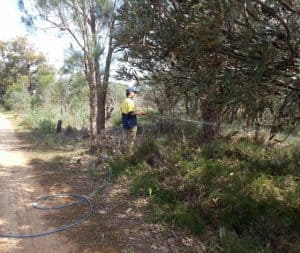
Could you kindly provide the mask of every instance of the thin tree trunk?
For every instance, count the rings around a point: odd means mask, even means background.
[[[93,78],[93,75],[90,74],[88,79],[89,91],[89,96],[90,114],[90,124],[91,144],[92,148],[96,145],[97,139],[97,96],[96,85]]]
[[[98,109],[97,122],[97,134],[100,135],[101,133],[105,128],[105,114],[106,94],[107,94],[106,90],[103,90],[102,87],[98,87],[97,90],[97,105]]]
[[[97,114],[96,118],[97,130],[97,135],[100,135],[103,129],[104,130],[105,128],[105,113],[106,95],[107,91],[104,89],[101,81],[101,78],[99,70],[96,70],[97,81],[96,86],[97,105]],[[99,63],[97,61],[96,65],[97,67],[95,68],[99,67]]]
[[[97,148],[97,90],[96,81],[93,64],[91,61],[87,60],[84,62],[85,70],[85,75],[89,88],[89,104],[90,114],[89,112],[90,118],[89,122],[90,124],[90,148],[91,152],[95,152]]]
[[[98,137],[103,127],[99,122],[101,119],[101,115],[103,112],[101,105],[102,96],[101,95],[103,92],[101,88],[102,84],[101,82],[100,65],[99,61],[100,59],[100,49],[97,40],[96,23],[95,8],[94,1],[90,1],[90,25],[92,36],[92,40],[91,59],[89,66],[92,71],[92,75],[94,83],[93,97],[93,107],[96,108],[91,115],[94,127],[91,148],[92,151],[95,151],[100,143],[100,139]],[[105,110],[104,112],[104,118],[105,116]]]
[[[261,113],[260,112],[256,120],[255,127],[255,134],[254,138],[255,142],[258,142],[259,140],[261,129],[261,123],[263,120],[263,114]]]
[[[111,64],[113,52],[114,52],[113,41],[113,33],[115,21],[115,19],[114,15],[112,16],[109,36],[108,51],[105,67],[104,75],[102,83],[102,85],[98,87],[97,91],[98,101],[98,113],[97,118],[98,134],[102,134],[100,133],[105,129],[106,113],[106,107],[105,109],[106,104],[107,92],[109,83],[110,71]]]

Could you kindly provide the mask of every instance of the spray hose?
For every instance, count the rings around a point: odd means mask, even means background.
[[[80,205],[84,204],[88,206],[88,211],[82,216],[73,222],[66,225],[61,226],[45,231],[37,233],[27,234],[0,234],[0,238],[8,238],[21,239],[32,238],[50,235],[56,233],[69,229],[88,220],[93,213],[94,209],[94,206],[91,200],[91,198],[104,189],[111,180],[112,176],[112,172],[110,168],[107,180],[102,184],[96,188],[96,190],[87,196],[76,194],[56,194],[46,195],[41,197],[37,199],[32,203],[32,207],[39,210],[44,211],[51,211],[55,210],[62,209],[72,206]],[[51,206],[44,206],[39,204],[40,202],[56,198],[73,198],[78,200],[71,203],[61,205]]]

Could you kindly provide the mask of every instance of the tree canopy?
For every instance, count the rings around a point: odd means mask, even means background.
[[[12,85],[19,80],[22,76],[26,76],[28,80],[26,85],[29,91],[32,91],[36,88],[39,69],[45,64],[45,58],[42,54],[37,52],[29,43],[25,37],[19,37],[15,39],[10,41],[0,41],[0,97],[2,98],[6,91],[8,87]]]
[[[300,1],[248,1],[221,1],[217,0],[209,1],[155,1],[145,0],[139,1],[129,0],[124,3],[119,15],[120,27],[118,40],[120,45],[124,50],[124,60],[130,63],[131,68],[123,71],[129,75],[140,71],[140,81],[146,81],[152,88],[162,84],[176,90],[183,97],[188,98],[192,96],[191,102],[199,101],[203,120],[207,121],[211,126],[203,125],[204,131],[208,137],[214,138],[218,132],[218,126],[224,114],[244,111],[249,119],[257,124],[267,124],[262,119],[268,115],[268,124],[272,125],[272,133],[286,126],[294,127],[299,123],[300,109],[299,61],[300,53],[299,45],[300,39],[300,28],[299,19]]]

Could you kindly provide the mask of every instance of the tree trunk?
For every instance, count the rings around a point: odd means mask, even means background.
[[[93,83],[89,83],[89,87],[90,93],[89,93],[90,111],[90,128],[91,142],[91,146],[95,146],[97,141],[97,93],[95,84],[92,82]]]
[[[85,74],[86,78],[89,88],[89,98],[90,118],[90,151],[94,153],[97,148],[97,97],[97,91],[96,80],[94,71],[93,64],[91,61],[87,60],[84,65],[85,65]]]
[[[107,91],[101,87],[97,87],[97,105],[98,109],[97,116],[97,134],[100,135],[101,133],[105,128],[105,108]]]
[[[98,104],[98,111],[97,120],[98,134],[102,134],[100,133],[105,129],[106,113],[106,100],[110,74],[110,68],[114,49],[113,44],[113,33],[115,21],[115,19],[114,14],[111,20],[108,47],[108,53],[106,59],[105,69],[103,78],[102,85],[98,86],[97,90]]]
[[[260,134],[261,130],[261,126],[263,119],[263,113],[259,113],[256,119],[255,126],[255,134],[254,139],[257,144],[259,141]]]
[[[202,136],[204,140],[213,140],[217,138],[220,134],[221,128],[220,130],[222,106],[216,105],[214,101],[201,100],[201,107],[203,123],[202,128],[203,131]]]
[[[56,130],[57,133],[61,133],[62,129],[62,120],[58,120]]]

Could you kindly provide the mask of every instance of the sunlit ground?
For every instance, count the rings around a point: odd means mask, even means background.
[[[18,166],[22,166],[26,165],[27,162],[23,154],[22,154],[18,152],[14,152],[2,150],[0,145],[0,167],[7,167]]]

